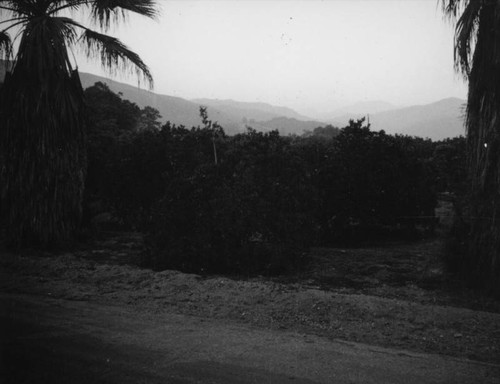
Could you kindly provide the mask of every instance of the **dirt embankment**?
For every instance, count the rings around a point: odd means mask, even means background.
[[[171,271],[158,272],[127,265],[120,265],[120,252],[103,248],[50,257],[40,257],[3,254],[0,260],[0,290],[5,293],[21,293],[114,306],[125,306],[130,310],[155,314],[175,313],[242,323],[272,330],[288,330],[335,339],[352,341],[419,352],[435,353],[493,363],[500,363],[500,316],[497,303],[474,300],[463,294],[453,294],[436,286],[436,275],[441,275],[425,245],[417,251],[399,247],[388,250],[316,250],[318,262],[315,266],[297,276],[272,280],[264,278],[244,279],[231,279],[224,277],[203,277]],[[362,260],[370,257],[375,261],[370,270]],[[334,277],[340,275],[351,279],[337,284]],[[435,286],[424,288],[431,280]],[[403,270],[398,272],[395,266],[400,265]]]
[[[89,383],[152,384],[249,384],[253,383],[342,384],[364,383],[411,384],[459,383],[464,384],[497,384],[500,377],[500,366],[430,354],[423,354],[336,340],[290,331],[259,328],[222,319],[211,319],[165,312],[155,314],[122,304],[112,305],[19,294],[0,294],[0,356],[0,380],[6,384],[32,383],[47,384],[85,384]]]

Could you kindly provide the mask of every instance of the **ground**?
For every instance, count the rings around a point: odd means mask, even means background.
[[[332,376],[340,383],[374,382],[493,383],[500,381],[500,303],[461,286],[444,271],[439,255],[444,243],[438,238],[359,249],[311,249],[312,264],[305,270],[282,277],[200,276],[171,271],[157,272],[140,267],[141,234],[114,233],[73,252],[59,255],[25,251],[21,254],[3,252],[0,262],[0,302],[2,306],[2,371],[13,382],[32,382],[33,377],[13,362],[25,361],[37,375],[37,382],[55,382],[53,366],[55,360],[64,362],[55,371],[61,382],[159,382],[167,376],[171,383],[211,382],[215,383],[286,382],[332,382]],[[111,367],[105,360],[114,355]],[[172,332],[179,336],[172,341]]]
[[[410,384],[441,383],[497,383],[500,373],[498,366],[442,356],[417,353],[398,349],[391,349],[325,338],[303,333],[271,328],[254,327],[233,321],[178,314],[167,311],[156,313],[120,304],[114,305],[27,295],[1,294],[0,301],[4,352],[2,374],[5,383],[162,383],[176,384],[201,383],[207,384],[292,383],[406,383]]]

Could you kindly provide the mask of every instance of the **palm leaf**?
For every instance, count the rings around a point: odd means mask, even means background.
[[[102,29],[107,30],[109,27],[112,21],[117,22],[126,18],[126,12],[132,12],[150,18],[154,18],[158,15],[156,0],[94,0],[89,2],[92,8],[92,18],[97,21]]]
[[[10,12],[11,12],[15,11],[16,7],[15,1],[12,1],[0,0],[0,11],[4,11],[6,10]]]
[[[47,10],[47,14],[53,15],[65,9],[76,11],[77,10],[84,5],[90,1],[87,0],[51,0]]]
[[[450,19],[455,20],[460,13],[468,4],[470,0],[441,0],[442,9],[443,11]]]
[[[468,76],[471,68],[473,51],[475,45],[479,20],[480,12],[483,6],[483,2],[478,0],[469,3],[458,20],[456,25],[455,36],[455,48],[454,57],[456,70],[463,73],[466,76]]]
[[[2,0],[0,3],[0,8],[12,12],[15,16],[28,15],[32,15],[36,14],[41,5],[39,2],[31,0],[26,0],[8,1]]]
[[[12,42],[9,34],[5,31],[0,31],[0,59],[7,60],[11,59],[12,53]]]
[[[116,73],[116,71],[125,72],[135,71],[137,76],[144,79],[150,88],[153,88],[153,78],[148,67],[137,54],[128,49],[124,44],[114,37],[98,33],[89,29],[85,29],[81,39],[87,57],[100,59],[101,64],[104,68],[112,73]]]

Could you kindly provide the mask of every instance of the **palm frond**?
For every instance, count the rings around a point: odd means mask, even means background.
[[[0,0],[0,9],[10,11],[15,11],[17,2],[14,1]]]
[[[25,17],[17,17],[13,18],[7,19],[0,21],[0,24],[3,24],[10,23],[10,24],[21,21],[25,21],[28,19]],[[9,26],[9,30],[11,27],[12,26]]]
[[[132,12],[150,18],[155,18],[158,14],[156,0],[93,0],[91,5],[92,9],[92,17],[104,31],[110,28],[111,22],[117,22],[126,19],[127,12]]]
[[[48,7],[47,12],[47,14],[53,15],[65,9],[71,10],[75,11],[79,9],[81,6],[89,4],[89,0],[53,0]]]
[[[0,31],[0,59],[7,60],[9,60],[12,56],[12,42],[10,36],[7,32],[3,31]]]
[[[143,78],[151,89],[153,88],[153,78],[148,67],[137,54],[128,49],[124,44],[117,39],[113,37],[98,33],[89,29],[85,29],[81,39],[86,55],[91,58],[98,58],[104,68],[114,74],[118,71],[127,73],[134,70],[139,79]]]
[[[468,6],[464,10],[457,22],[455,32],[455,44],[454,59],[457,72],[461,72],[467,77],[470,72],[472,61],[473,52],[476,40],[477,32],[479,21],[480,12],[483,6],[483,2],[479,0],[468,2]]]
[[[440,0],[442,10],[445,15],[451,19],[456,19],[457,16],[459,12],[459,9],[462,5],[463,1],[461,0]]]
[[[31,0],[5,1],[0,1],[0,9],[6,10],[10,12],[16,16],[28,15],[32,15],[36,14],[37,9],[39,9],[42,4],[39,2]]]
[[[15,13],[15,11],[6,1],[2,1],[0,0],[0,20],[2,20],[2,22],[9,21],[7,20],[20,16]]]

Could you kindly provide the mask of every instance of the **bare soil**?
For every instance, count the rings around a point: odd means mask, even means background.
[[[500,377],[500,366],[437,355],[422,354],[396,349],[390,349],[337,340],[285,330],[267,329],[233,321],[177,314],[166,311],[154,313],[123,304],[104,304],[30,295],[0,294],[0,382],[7,384],[31,383],[48,384],[60,383],[69,384],[97,383],[129,384],[261,384],[321,384],[351,384],[355,383],[372,384],[434,384],[438,383],[461,384],[497,384]]]
[[[22,254],[3,253],[0,259],[0,292],[32,295],[110,305],[121,305],[154,314],[174,313],[246,324],[270,330],[286,330],[324,337],[333,340],[343,340],[418,352],[433,353],[498,364],[500,360],[500,303],[463,288],[445,273],[439,258],[443,243],[436,239],[404,244],[396,244],[360,249],[312,249],[313,262],[309,268],[294,275],[271,278],[261,277],[255,278],[193,275],[172,271],[155,272],[135,265],[140,261],[141,235],[132,233],[113,234],[78,251],[59,255],[26,252]]]

